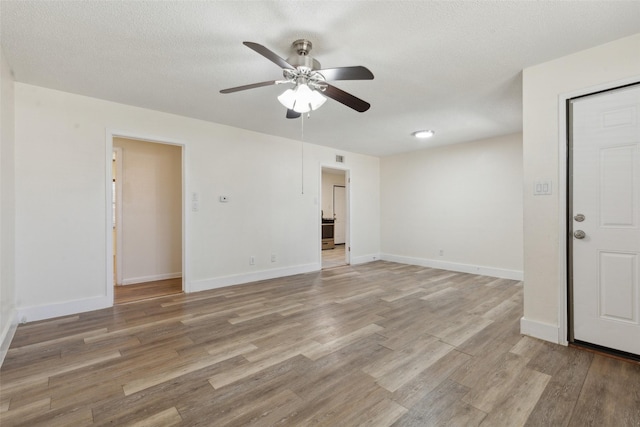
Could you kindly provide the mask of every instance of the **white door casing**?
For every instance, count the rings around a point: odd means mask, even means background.
[[[333,205],[335,222],[334,223],[334,244],[345,244],[346,206],[346,188],[343,186],[333,186]]]
[[[113,248],[115,253],[114,259],[115,269],[114,267],[115,281],[115,285],[122,285],[123,281],[123,261],[122,257],[123,253],[122,246],[122,221],[123,217],[122,212],[122,202],[123,162],[123,151],[121,147],[113,147],[113,151],[115,159],[115,168],[114,172],[115,186],[114,185],[115,195],[114,199],[115,203],[115,230],[114,237],[116,241]]]
[[[572,215],[571,222],[572,243],[573,337],[577,340],[640,355],[640,84],[572,100],[572,200]],[[576,220],[576,215],[584,215],[584,221]],[[584,231],[584,238],[580,238],[579,231]]]

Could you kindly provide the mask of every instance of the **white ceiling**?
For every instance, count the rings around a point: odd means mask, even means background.
[[[539,2],[509,1],[487,2],[455,1],[9,1],[0,1],[2,48],[17,81],[234,126],[255,131],[378,156],[506,134],[521,131],[521,69],[640,32],[640,1]],[[312,54],[325,68],[363,64],[376,75],[373,81],[338,81],[334,85],[373,104],[370,110],[360,114],[332,100],[304,120],[304,135],[301,120],[288,120],[276,96],[284,90],[283,86],[264,87],[231,94],[220,94],[219,89],[282,78],[281,69],[241,43],[248,40],[264,45],[285,59],[290,53],[291,42],[304,37],[313,42]],[[436,130],[436,136],[426,142],[413,139],[410,132],[426,128]]]

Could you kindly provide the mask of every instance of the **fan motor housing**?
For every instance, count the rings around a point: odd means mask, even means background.
[[[317,70],[321,68],[320,64],[317,60],[312,57],[308,55],[294,55],[288,58],[287,57],[287,62],[293,66],[297,68],[305,68],[311,70]]]
[[[312,43],[308,40],[304,39],[300,39],[292,42],[292,47],[297,54],[291,56],[287,58],[287,62],[293,66],[300,69],[317,70],[321,68],[321,66],[319,62],[309,55],[309,53],[312,48]]]

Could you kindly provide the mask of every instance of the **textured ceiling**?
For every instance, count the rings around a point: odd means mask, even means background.
[[[281,78],[281,69],[242,44],[243,40],[261,43],[286,59],[293,41],[305,37],[313,42],[312,54],[325,68],[363,64],[376,75],[373,81],[337,81],[335,85],[373,104],[370,110],[360,114],[332,100],[304,120],[304,141],[378,156],[506,134],[521,131],[521,69],[578,51],[640,32],[640,1],[553,2],[387,1],[13,1],[0,1],[2,48],[17,81],[234,126],[293,139],[302,139],[301,120],[289,120],[275,97],[285,89],[279,85],[230,94],[220,94],[219,89]],[[425,128],[436,130],[436,136],[427,142],[413,139],[410,132]]]

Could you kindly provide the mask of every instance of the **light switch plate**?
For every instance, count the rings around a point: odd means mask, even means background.
[[[534,182],[534,190],[533,194],[536,195],[551,195],[552,193],[552,181],[548,180],[539,180]]]

